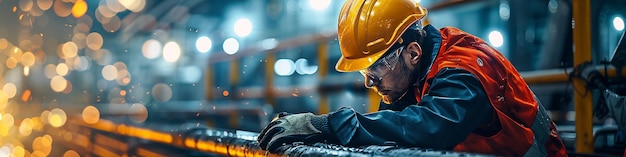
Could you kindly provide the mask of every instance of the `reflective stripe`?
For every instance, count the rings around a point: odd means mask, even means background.
[[[547,151],[545,146],[545,142],[548,140],[550,132],[550,126],[551,122],[543,105],[539,102],[537,98],[535,97],[537,101],[538,105],[538,111],[535,119],[532,126],[531,127],[532,132],[533,130],[534,137],[532,146],[527,151],[524,156],[526,157],[530,157],[547,156]]]

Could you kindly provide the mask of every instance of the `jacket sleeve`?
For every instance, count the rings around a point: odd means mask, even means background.
[[[392,141],[399,145],[417,147],[424,147],[442,149],[450,149],[465,139],[478,125],[488,123],[492,117],[493,108],[490,104],[482,86],[475,76],[465,70],[445,68],[438,72],[431,84],[429,91],[417,105],[410,105],[400,111],[383,110],[366,114],[362,114],[348,108],[343,108],[328,115],[328,123],[339,144],[351,146],[374,145],[382,145],[388,141]]]

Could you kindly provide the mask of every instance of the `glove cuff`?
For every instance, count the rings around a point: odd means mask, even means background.
[[[322,115],[315,115],[311,116],[311,123],[314,127],[320,131],[325,135],[330,134],[330,129],[328,125],[328,115],[324,114]]]

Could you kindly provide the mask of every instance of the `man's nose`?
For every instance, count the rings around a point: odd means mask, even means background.
[[[366,88],[372,88],[376,86],[377,84],[378,86],[378,82],[377,81],[373,81],[375,80],[370,78],[371,77],[365,77],[365,83],[364,83]]]

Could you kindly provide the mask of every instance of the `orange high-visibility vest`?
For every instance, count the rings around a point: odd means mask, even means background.
[[[419,102],[423,96],[428,93],[429,82],[442,68],[458,68],[466,70],[476,76],[482,85],[495,112],[495,118],[489,126],[498,125],[502,128],[494,135],[487,137],[478,134],[472,133],[463,141],[454,147],[454,151],[472,152],[510,156],[534,156],[538,154],[548,154],[548,156],[567,156],[566,152],[554,124],[549,118],[529,87],[512,64],[500,53],[495,49],[489,46],[481,39],[458,29],[450,27],[441,28],[442,41],[439,52],[434,61],[422,87],[422,92],[416,92],[416,98]]]

